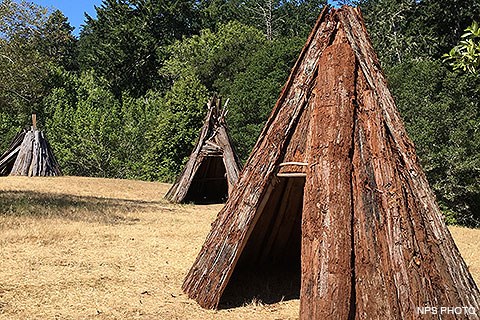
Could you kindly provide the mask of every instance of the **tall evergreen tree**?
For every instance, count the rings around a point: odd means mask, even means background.
[[[158,69],[166,58],[165,48],[175,40],[192,34],[197,31],[197,9],[193,0],[160,1],[144,0],[104,0],[100,6],[96,7],[97,17],[93,18],[87,15],[86,24],[81,34],[79,46],[79,58],[82,70],[93,69],[101,76],[107,79],[116,95],[120,96],[122,91],[129,91],[131,95],[137,97],[146,93],[148,89],[165,87],[166,83],[158,74]]]
[[[78,66],[76,56],[76,45],[77,41],[72,33],[74,29],[70,24],[68,20],[60,10],[56,10],[49,15],[47,20],[44,25],[39,28],[39,33],[36,40],[36,48],[42,56],[48,57],[51,62],[68,70],[76,70]]]

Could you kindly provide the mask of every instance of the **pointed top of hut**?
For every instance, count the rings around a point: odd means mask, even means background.
[[[32,125],[30,130],[23,130],[15,136],[7,150],[0,157],[0,176],[14,175],[27,176],[55,176],[62,175],[60,167],[46,138],[43,132],[37,129],[36,114],[32,114]]]
[[[281,268],[293,269],[300,280],[300,319],[417,319],[417,306],[467,306],[480,310],[480,294],[444,222],[440,211],[405,130],[369,39],[359,10],[348,7],[337,9],[325,9],[321,14],[300,55],[264,129],[244,168],[234,191],[219,214],[195,262],[184,281],[183,290],[205,308],[216,308],[227,286],[234,286],[241,272],[267,270],[266,276]],[[239,287],[248,286],[244,281]],[[281,278],[292,280],[294,276]]]
[[[238,179],[240,168],[240,163],[232,145],[229,135],[225,117],[227,113],[227,108],[228,100],[222,108],[221,98],[214,95],[207,105],[208,111],[196,145],[192,152],[186,165],[174,184],[164,197],[173,202],[196,202],[203,203],[224,202],[233,189],[234,185]]]

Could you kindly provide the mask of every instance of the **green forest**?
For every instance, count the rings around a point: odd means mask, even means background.
[[[72,175],[171,182],[181,170],[193,147],[206,112],[206,102],[214,92],[229,100],[228,126],[237,152],[242,161],[246,160],[317,17],[327,2],[322,0],[104,0],[96,9],[96,18],[88,16],[78,38],[64,14],[26,1],[1,0],[0,10],[0,153],[5,150],[16,133],[31,123],[30,116],[35,112],[65,174]],[[476,20],[480,19],[480,0],[360,0],[337,2],[360,7],[373,43],[408,132],[416,147],[417,153],[448,223],[480,227],[480,33]]]

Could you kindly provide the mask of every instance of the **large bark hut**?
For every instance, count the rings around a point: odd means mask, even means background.
[[[214,96],[208,104],[208,112],[197,143],[182,172],[165,196],[167,200],[179,203],[185,202],[206,203],[217,203],[224,202],[232,191],[235,184],[237,182],[240,170],[240,163],[232,145],[228,132],[225,116],[227,112],[226,105],[222,108],[220,98]]]
[[[36,119],[34,115],[33,120],[33,125],[30,130],[22,130],[13,140],[6,152],[0,158],[0,176],[57,176],[62,175],[61,169],[43,132],[38,130],[36,126]]]
[[[283,254],[293,252],[288,256],[301,260],[300,314],[301,319],[422,319],[417,307],[472,307],[480,311],[480,294],[444,222],[440,211],[405,130],[369,39],[359,10],[347,7],[335,10],[327,8],[322,12],[241,175],[234,191],[218,217],[183,285],[183,290],[205,308],[217,308],[223,293],[235,273],[247,263],[256,268],[263,267],[262,263],[276,261]],[[427,319],[478,319],[477,314],[446,315],[429,315]],[[288,187],[289,181],[304,179],[301,189]],[[289,205],[299,199],[304,202],[301,207]],[[300,214],[301,228],[294,225]],[[296,244],[300,236],[301,246]]]

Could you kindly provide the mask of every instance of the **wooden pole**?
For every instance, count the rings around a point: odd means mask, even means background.
[[[32,128],[33,130],[37,130],[37,122],[36,115],[34,112],[32,115]]]

